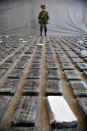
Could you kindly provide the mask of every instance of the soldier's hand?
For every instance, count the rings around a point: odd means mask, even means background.
[[[48,21],[46,21],[46,24],[48,24]]]
[[[40,18],[39,21],[41,22]]]

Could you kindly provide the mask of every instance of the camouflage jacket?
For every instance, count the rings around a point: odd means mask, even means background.
[[[41,11],[39,14],[38,19],[42,20],[38,23],[42,24],[46,24],[46,21],[50,20],[49,19],[49,15],[47,11]]]

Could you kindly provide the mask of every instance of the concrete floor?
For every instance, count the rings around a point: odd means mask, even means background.
[[[46,48],[48,41],[49,43],[49,45],[52,51],[52,53],[56,61],[56,64],[59,70],[62,86],[62,92],[64,97],[68,103],[70,107],[78,119],[78,124],[77,128],[69,129],[69,131],[85,131],[87,130],[87,126],[83,117],[83,115],[81,111],[77,101],[72,92],[72,90],[66,78],[60,61],[56,53],[55,49],[56,49],[53,45],[54,41],[57,40],[57,37],[48,36],[46,37],[40,37],[34,36],[29,38],[29,36],[25,37],[26,36],[18,36],[18,38],[16,39],[22,38],[27,41],[29,40],[27,39],[31,39],[29,43],[28,44],[20,42],[19,45],[15,51],[15,52],[13,50],[12,54],[9,55],[4,58],[0,63],[1,64],[5,62],[10,56],[14,55],[14,53],[20,48],[25,45],[25,50],[20,53],[21,57],[24,55],[28,47],[36,40],[33,52],[30,57],[30,59],[27,64],[26,68],[24,69],[24,73],[21,77],[21,80],[19,85],[14,95],[11,100],[8,108],[5,114],[2,118],[2,120],[0,126],[3,130],[7,130],[7,128],[12,128],[11,126],[11,122],[20,98],[23,92],[24,84],[26,80],[28,73],[32,66],[32,63],[36,54],[37,48],[38,47],[37,44],[39,43],[43,44],[42,47],[42,52],[40,52],[42,56],[41,61],[41,68],[40,70],[41,72],[39,80],[39,95],[37,98],[38,103],[37,104],[37,110],[36,121],[34,130],[37,131],[48,131],[52,130],[49,121],[47,109],[46,104],[46,99],[45,94],[47,86],[48,76],[47,69],[48,71],[47,62],[47,52]],[[67,58],[74,67],[74,68],[79,74],[82,80],[87,84],[87,80],[83,73],[79,71],[79,70],[69,57],[66,52],[63,48],[61,44],[60,46],[56,41],[56,45],[58,44],[61,48],[63,51],[63,52]],[[20,59],[19,57],[7,71],[0,79],[0,86],[3,84],[10,73],[14,68],[17,64],[17,63]],[[68,130],[66,129],[62,130],[60,131],[63,131]],[[6,40],[8,39],[10,38],[6,38]],[[17,44],[17,39],[16,42]]]

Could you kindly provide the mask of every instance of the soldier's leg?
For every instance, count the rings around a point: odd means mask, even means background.
[[[44,24],[44,29],[45,35],[46,37],[47,29],[47,24]]]
[[[40,24],[40,36],[42,36],[43,26],[43,24]]]

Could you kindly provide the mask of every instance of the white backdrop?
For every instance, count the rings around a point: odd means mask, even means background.
[[[26,33],[39,34],[39,26],[37,18],[40,11],[41,10],[40,7],[41,4],[45,4],[47,5],[47,9],[49,13],[50,17],[50,19],[48,27],[48,33],[51,34],[61,34],[59,35],[66,34],[77,34],[87,32],[87,1],[85,0],[0,0],[0,34],[6,34],[6,33],[10,34],[14,33],[15,34],[21,33]]]

